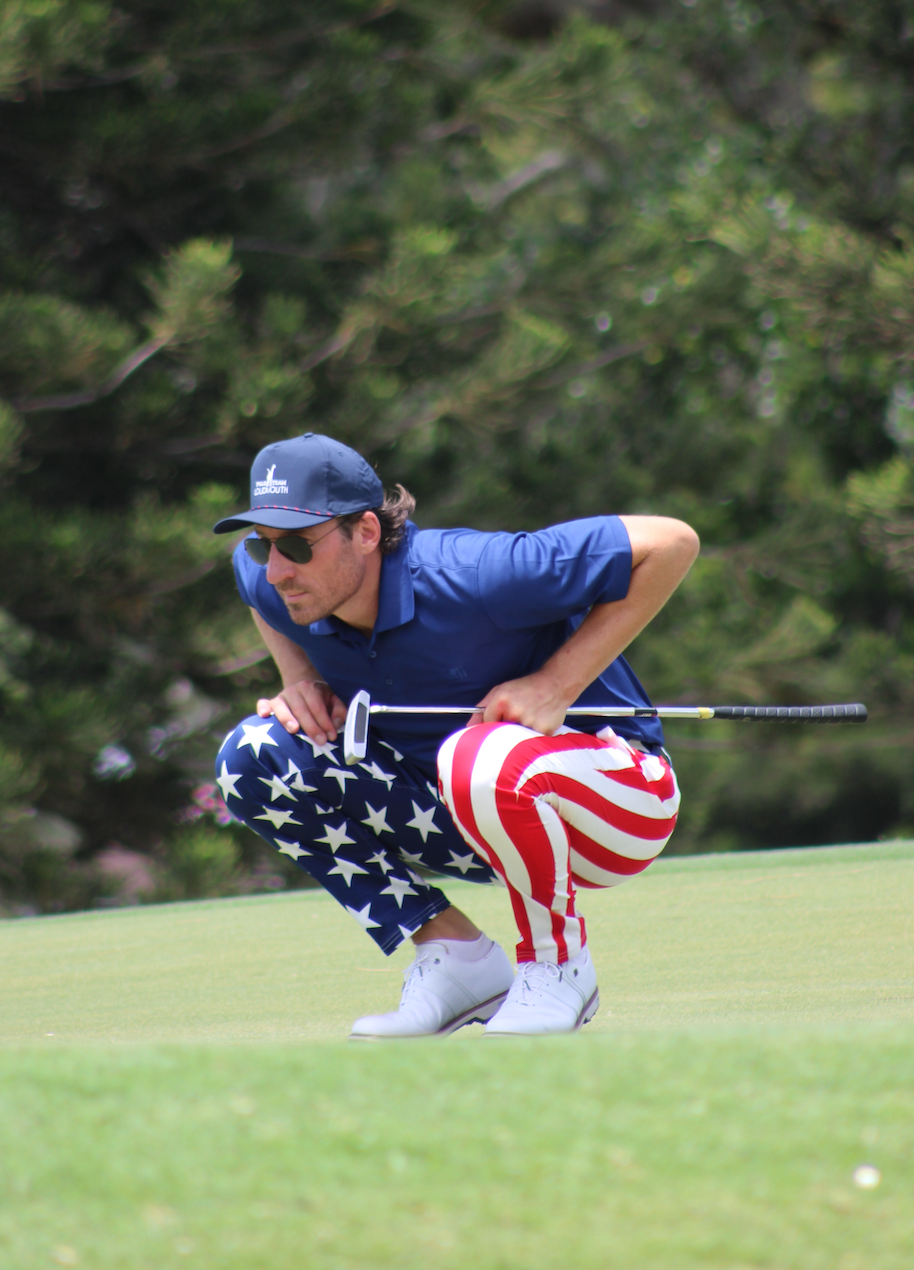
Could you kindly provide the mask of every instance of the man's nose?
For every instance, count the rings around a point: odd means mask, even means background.
[[[281,554],[274,544],[271,548],[267,564],[267,580],[271,585],[275,585],[279,582],[287,580],[295,575],[295,563]]]

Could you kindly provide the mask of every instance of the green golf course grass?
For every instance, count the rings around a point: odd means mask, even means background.
[[[394,1007],[409,948],[386,960],[342,910],[317,891],[0,922],[0,1264],[7,1270],[63,1265],[130,1270],[191,1266],[223,1270],[401,1268],[713,1270],[909,1270],[914,1263],[914,842],[662,860],[624,888],[582,896],[603,1002],[595,1021],[577,1036],[494,1041],[475,1025],[446,1040],[354,1045],[345,1040],[353,1017]],[[446,882],[454,900],[509,948],[514,940],[505,891]],[[853,1174],[864,1163],[879,1169],[879,1185],[861,1189]]]

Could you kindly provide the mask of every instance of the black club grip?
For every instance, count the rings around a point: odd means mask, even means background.
[[[776,721],[821,723],[838,722],[864,722],[867,718],[866,706],[860,703],[817,706],[714,706],[714,718],[748,721]]]

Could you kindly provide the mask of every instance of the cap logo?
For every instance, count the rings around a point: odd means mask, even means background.
[[[255,500],[271,495],[290,493],[287,481],[274,478],[276,464],[272,464],[268,469],[264,480],[255,481],[254,496]]]

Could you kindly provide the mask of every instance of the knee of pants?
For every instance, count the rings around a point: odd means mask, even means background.
[[[265,720],[255,715],[242,720],[226,737],[216,756],[216,777],[231,812],[268,840],[272,842],[272,831],[264,825],[251,822],[265,820],[275,828],[278,822],[268,814],[271,808],[278,813],[297,807],[296,816],[317,810],[317,814],[323,815],[338,802],[333,790],[324,790],[322,807],[311,798],[325,773],[322,762],[317,762],[313,750],[284,729],[274,720]],[[272,723],[272,730],[265,730]]]
[[[459,819],[459,807],[471,805],[476,794],[491,791],[500,774],[502,762],[514,744],[539,735],[521,725],[507,722],[480,725],[453,733],[442,743],[437,756],[439,783],[444,799],[451,813]],[[480,753],[484,743],[496,734],[501,734],[502,739],[494,742],[494,749]]]
[[[290,762],[295,766],[288,770],[301,772],[301,778],[307,779],[309,772],[317,774],[320,764],[316,763],[313,750],[287,731],[273,718],[265,719],[253,714],[242,720],[227,735],[215,757],[215,768],[217,779],[221,776],[224,764],[231,776],[241,776],[243,784],[254,781],[250,788],[260,790],[257,780],[266,774],[270,776],[278,772],[283,779],[287,779],[287,767]]]
[[[472,765],[468,768],[464,763],[455,764],[455,751],[464,733],[464,729],[448,736],[439,748],[436,759],[438,778],[438,786],[446,805],[453,816],[459,821],[455,807],[462,797],[470,792],[466,779],[472,775]]]
[[[252,727],[261,726],[268,721],[254,715],[243,719],[227,735],[215,758],[215,769],[217,777],[220,775],[223,763],[230,767],[233,775],[246,776],[253,772],[263,771],[263,765],[251,744],[244,745],[245,733],[245,725]]]

